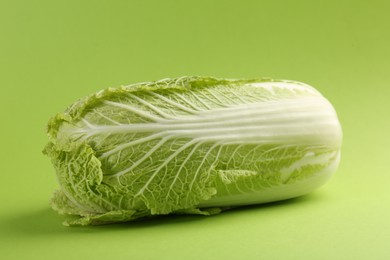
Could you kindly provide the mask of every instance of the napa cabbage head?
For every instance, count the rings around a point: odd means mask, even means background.
[[[44,151],[52,160],[60,186],[52,198],[52,207],[61,214],[74,216],[64,224],[71,225],[98,224],[127,221],[148,216],[174,213],[215,214],[228,207],[276,201],[304,195],[324,184],[335,171],[339,163],[342,134],[339,121],[332,105],[315,89],[305,84],[292,81],[265,79],[248,80],[232,79],[219,79],[208,77],[181,77],[106,89],[77,101],[49,121],[47,131],[50,140]]]

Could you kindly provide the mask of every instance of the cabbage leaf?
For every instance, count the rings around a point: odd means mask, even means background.
[[[144,217],[174,213],[181,214],[215,214],[228,207],[276,201],[303,195],[321,186],[335,171],[339,162],[342,136],[340,124],[332,106],[317,90],[301,82],[266,79],[247,80],[235,79],[218,79],[210,77],[181,77],[106,89],[77,101],[62,113],[58,114],[49,121],[47,130],[49,139],[44,151],[52,160],[60,186],[52,198],[52,207],[61,214],[72,216],[64,224],[69,225],[83,225],[122,222]]]

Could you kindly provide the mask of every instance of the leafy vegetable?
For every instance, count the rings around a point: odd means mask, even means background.
[[[339,163],[342,134],[339,122],[332,106],[320,93],[308,85],[298,82],[266,79],[254,80],[219,79],[208,77],[182,77],[107,89],[80,100],[48,122],[48,134],[50,141],[43,151],[52,159],[61,189],[54,194],[51,205],[58,213],[75,216],[65,225],[85,225],[127,221],[146,216],[171,213],[214,214],[227,207],[267,202],[286,199],[306,194],[320,186],[332,175]]]

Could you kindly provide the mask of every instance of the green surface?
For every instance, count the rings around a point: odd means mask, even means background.
[[[0,73],[1,101],[0,170],[1,174],[0,257],[6,259],[185,259],[389,259],[390,213],[389,135],[390,131],[389,78],[390,58],[389,1],[4,1],[0,3]],[[106,87],[184,75],[207,75],[219,77],[256,78],[265,76],[303,81],[318,88],[336,107],[344,130],[341,168],[327,185],[308,196],[284,202],[235,210],[211,217],[190,216],[168,217],[126,224],[83,228],[68,228],[61,225],[63,219],[50,210],[48,201],[57,184],[51,163],[40,152],[47,140],[44,130],[47,119],[77,99]]]

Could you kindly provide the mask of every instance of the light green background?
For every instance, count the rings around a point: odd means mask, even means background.
[[[36,1],[0,0],[0,146],[0,258],[5,259],[390,259],[390,15],[390,1],[210,1],[77,1]],[[270,77],[303,81],[316,87],[334,104],[343,126],[344,136],[341,167],[330,182],[318,191],[299,199],[262,206],[254,206],[228,212],[212,217],[186,216],[172,217],[127,224],[80,228],[68,228],[61,225],[62,219],[49,209],[48,200],[57,185],[53,169],[48,159],[40,153],[46,142],[45,124],[49,117],[60,111],[77,99],[106,87],[184,75],[203,75],[242,78]]]

